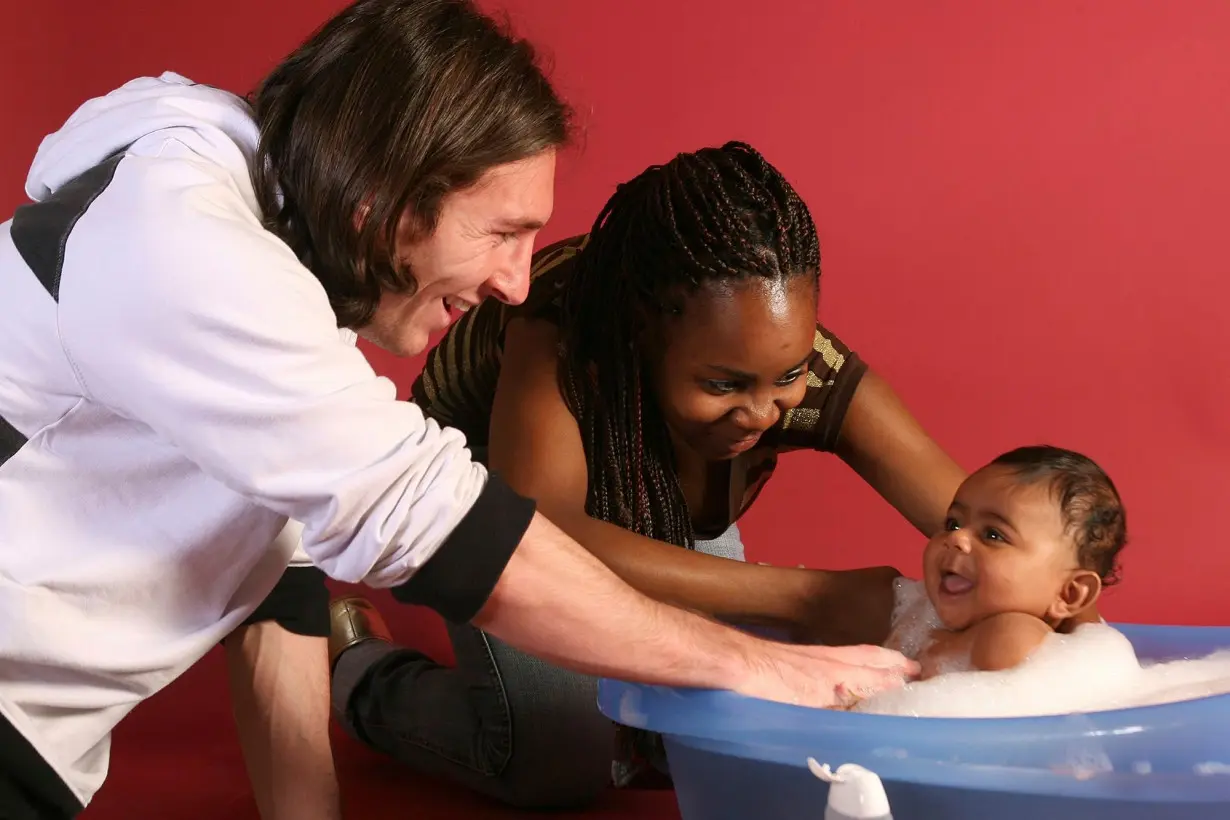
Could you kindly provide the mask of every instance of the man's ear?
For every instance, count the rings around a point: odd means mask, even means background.
[[[1076,616],[1093,606],[1100,595],[1102,584],[1100,577],[1093,571],[1080,569],[1073,572],[1050,607],[1047,612],[1048,620],[1053,624],[1060,623]]]

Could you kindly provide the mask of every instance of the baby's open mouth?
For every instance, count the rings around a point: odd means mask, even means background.
[[[945,594],[952,595],[960,595],[969,592],[974,586],[974,582],[956,573],[946,571],[942,573],[940,585],[941,589]]]

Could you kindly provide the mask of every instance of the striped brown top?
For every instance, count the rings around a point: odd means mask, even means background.
[[[555,320],[558,316],[560,293],[570,280],[577,255],[583,251],[588,235],[562,240],[539,250],[533,258],[529,296],[524,304],[514,307],[495,300],[486,300],[455,323],[428,356],[423,370],[412,386],[412,398],[428,416],[464,432],[471,447],[485,447],[503,350],[504,330],[511,319],[522,316]],[[761,445],[740,459],[745,474],[737,479],[744,502],[736,517],[746,510],[775,467],[777,453],[800,448],[832,452],[853,393],[866,370],[864,363],[833,334],[817,323],[804,398],[800,405],[785,413],[778,425],[763,437]]]

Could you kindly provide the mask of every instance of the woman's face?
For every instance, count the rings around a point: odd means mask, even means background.
[[[812,354],[816,327],[818,288],[815,276],[799,275],[778,281],[753,276],[743,281],[712,282],[680,300],[681,313],[664,316],[648,335],[649,361],[654,362],[653,381],[667,425],[676,441],[708,460],[730,459],[752,448],[764,432],[775,425],[783,413],[801,403],[806,389],[807,362]],[[655,362],[654,348],[662,352]]]

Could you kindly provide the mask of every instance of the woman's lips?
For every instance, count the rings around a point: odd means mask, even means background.
[[[732,440],[728,446],[729,450],[736,453],[744,452],[752,448],[761,438],[761,434],[755,434]]]

